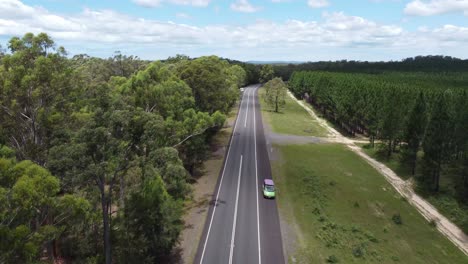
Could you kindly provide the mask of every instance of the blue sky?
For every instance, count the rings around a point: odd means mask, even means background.
[[[184,54],[194,57],[213,54],[240,60],[293,60],[304,61],[348,59],[361,60],[398,60],[409,56],[437,54],[468,58],[468,0],[247,0],[104,0],[100,1],[80,0],[0,0],[0,42],[4,48],[9,38],[29,32],[45,32],[51,35],[58,45],[65,46],[71,55],[85,53],[93,56],[108,57],[117,49],[126,54],[148,59],[161,59],[177,54]]]

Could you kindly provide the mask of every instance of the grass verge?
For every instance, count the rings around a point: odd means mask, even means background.
[[[294,214],[285,216],[286,220],[293,217],[300,230],[300,239],[297,251],[290,259],[295,259],[299,263],[455,263],[468,263],[468,258],[444,237],[411,206],[399,196],[385,179],[374,169],[358,156],[343,145],[335,144],[310,144],[306,145],[286,145],[276,146],[281,153],[282,159],[273,162],[273,170],[278,190],[279,213]]]
[[[281,134],[286,134],[302,136],[312,136],[323,137],[327,135],[326,129],[319,125],[317,121],[311,118],[309,114],[291,98],[287,94],[285,108],[278,113],[276,113],[267,105],[263,99],[266,90],[262,87],[259,91],[259,99],[264,118],[267,123],[270,124],[273,132]]]
[[[422,186],[415,188],[415,191],[423,197],[436,208],[441,213],[460,228],[468,235],[468,205],[462,203],[456,199],[457,195],[455,190],[457,182],[456,177],[458,176],[454,170],[450,168],[445,168],[441,176],[440,189],[439,193],[435,193],[428,191]],[[381,146],[377,145],[373,148],[369,148],[367,144],[358,144],[366,154],[384,164],[394,171],[397,175],[406,180],[412,177],[411,168],[401,163],[399,153],[394,153],[389,159],[381,150]],[[416,170],[416,177],[422,177],[421,166],[422,162],[419,162]],[[418,155],[420,160],[422,158],[422,151]]]

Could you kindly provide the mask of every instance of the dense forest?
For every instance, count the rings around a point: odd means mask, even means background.
[[[407,58],[400,61],[391,61],[387,62],[381,61],[375,62],[346,60],[336,61],[329,61],[309,62],[297,64],[278,64],[274,65],[275,75],[280,77],[287,82],[294,71],[324,71],[337,72],[360,73],[380,73],[389,71],[412,72],[467,72],[468,70],[468,60],[464,60],[448,56],[436,55],[438,56],[419,56]]]
[[[374,147],[375,140],[379,140],[382,151],[388,159],[398,151],[402,163],[408,165],[418,182],[419,188],[430,193],[438,193],[442,182],[451,182],[451,188],[442,190],[456,199],[463,208],[468,208],[468,74],[453,72],[449,73],[389,72],[378,74],[322,72],[318,71],[299,71],[292,74],[289,84],[291,91],[298,97],[306,99],[325,117],[346,133],[350,135],[362,134],[370,137],[370,147]],[[465,210],[465,216],[456,216],[463,219],[459,224],[468,231],[468,221]]]
[[[244,85],[248,76],[241,64],[231,63],[214,56],[191,59],[185,56],[176,56],[163,61],[149,62],[117,52],[112,58],[102,59],[79,55],[69,58],[65,49],[57,46],[49,36],[43,33],[36,35],[29,33],[20,38],[14,37],[8,43],[8,52],[1,52],[0,74],[0,263],[28,263],[51,260],[82,263],[156,263],[166,259],[177,242],[182,227],[183,202],[190,197],[189,180],[206,158],[209,143],[215,133],[224,125],[225,116],[239,97],[239,87]]]

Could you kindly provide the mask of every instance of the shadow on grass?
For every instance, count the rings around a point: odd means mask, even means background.
[[[284,111],[280,111],[276,112],[274,110],[266,109],[261,110],[263,111],[275,114],[285,114],[285,112]]]

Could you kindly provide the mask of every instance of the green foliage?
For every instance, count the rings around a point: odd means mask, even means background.
[[[397,214],[393,214],[392,217],[393,222],[398,225],[402,225],[403,223],[402,218],[400,214],[401,213],[395,213]]]
[[[182,203],[191,197],[190,177],[197,173],[208,153],[209,140],[224,126],[226,114],[238,99],[239,87],[251,82],[258,69],[244,63],[231,63],[214,56],[192,60],[185,56],[178,56],[163,62],[149,62],[117,52],[109,59],[94,58],[80,53],[69,60],[63,47],[56,47],[52,39],[43,33],[36,35],[29,33],[20,38],[14,36],[9,43],[9,55],[0,50],[0,233],[0,262],[14,262],[26,263],[39,261],[39,255],[56,262],[58,257],[74,262],[107,263],[130,260],[153,263],[171,252],[182,226]],[[120,241],[123,236],[136,239]]]
[[[174,200],[166,191],[162,179],[157,175],[152,175],[143,182],[141,189],[130,194],[126,202],[126,206],[121,221],[122,228],[118,235],[120,243],[118,263],[159,263],[164,256],[166,256],[177,242],[179,234],[183,227],[183,223],[181,220],[182,212],[182,204]]]
[[[125,99],[132,105],[143,109],[147,112],[152,112],[157,113],[164,118],[168,118],[181,119],[184,111],[194,106],[194,100],[190,87],[185,83],[176,77],[175,74],[160,62],[154,62],[148,66],[145,70],[139,72],[119,87],[122,94],[127,97]]]
[[[59,180],[53,176],[44,168],[28,160],[17,163],[14,159],[7,160],[0,157],[0,234],[2,238],[0,242],[0,262],[18,262],[27,263],[34,262],[47,244],[57,239],[67,231],[84,220],[90,209],[90,203],[81,197],[69,194],[59,197]]]
[[[439,96],[435,104],[426,132],[423,144],[424,156],[424,167],[425,175],[429,176],[432,184],[432,188],[435,192],[439,190],[440,176],[442,164],[447,162],[449,159],[451,150],[453,127],[452,115],[449,103],[450,98],[448,98],[449,94],[444,94]]]
[[[265,83],[264,88],[266,92],[264,96],[264,100],[270,107],[274,109],[275,112],[279,112],[280,109],[284,108],[284,107],[286,103],[287,90],[286,86],[283,81],[279,78],[275,78]]]
[[[359,258],[364,257],[366,250],[365,252],[365,247],[362,246],[364,245],[359,245],[355,246],[352,250],[352,254],[353,252],[354,257]]]
[[[0,144],[0,157],[3,158],[13,158],[15,155],[15,153],[13,149],[9,148],[6,146],[1,146]]]
[[[386,159],[394,164],[391,154],[401,152],[402,165],[398,160],[395,168],[409,168],[409,176],[416,174],[416,167],[422,146],[423,176],[418,178],[425,188],[438,192],[442,173],[451,167],[455,167],[455,180],[457,197],[468,197],[467,154],[468,136],[468,110],[466,86],[468,82],[467,75],[459,73],[415,73],[387,72],[380,74],[313,72],[294,72],[289,82],[290,89],[297,97],[303,97],[309,102],[325,117],[343,131],[351,135],[360,134],[369,136],[370,147],[374,147],[374,140],[379,139],[384,142]]]
[[[260,83],[265,83],[273,79],[274,77],[274,71],[272,65],[268,64],[264,64],[266,65],[263,65],[260,71],[260,75],[259,80]]]
[[[331,255],[326,259],[327,263],[339,263],[339,262],[338,258],[334,255]]]
[[[298,64],[283,64],[273,65],[276,76],[282,77],[283,80],[288,81],[294,72],[301,71],[325,71],[336,72],[359,73],[379,74],[387,72],[395,71],[411,73],[412,72],[425,72],[432,75],[444,72],[444,73],[449,72],[457,74],[468,71],[468,60],[448,56],[434,55],[430,55],[426,56],[419,56],[406,58],[400,61],[378,61],[378,62],[347,60],[309,62]]]
[[[65,121],[65,117],[69,112],[69,101],[65,103],[64,100],[74,100],[70,93],[73,88],[72,75],[67,61],[60,49],[53,53],[55,44],[46,34],[41,33],[36,36],[31,33],[26,33],[22,39],[16,37],[12,38],[9,43],[10,54],[5,55],[0,66],[0,116],[0,122],[9,146],[15,150],[17,156],[22,159],[30,159],[41,165],[46,164],[46,151],[50,146],[52,137],[55,131],[59,130]]]
[[[417,154],[424,136],[425,130],[427,125],[426,102],[422,91],[419,95],[407,121],[406,129],[404,139],[407,143],[407,147],[403,150],[403,161],[410,164],[412,171],[412,175],[415,174],[417,158]]]
[[[211,113],[213,113],[218,110],[226,114],[230,108],[234,103],[238,95],[238,84],[243,82],[242,77],[244,74],[238,67],[229,65],[226,61],[222,60],[215,56],[202,57],[189,61],[185,61],[176,67],[179,77],[192,88],[193,95],[197,109]]]
[[[247,75],[246,77],[246,72],[241,66],[237,65],[232,65],[234,66],[230,66],[227,70],[228,74],[232,79],[232,83],[233,82],[236,84],[238,88],[243,87],[245,87]]]

